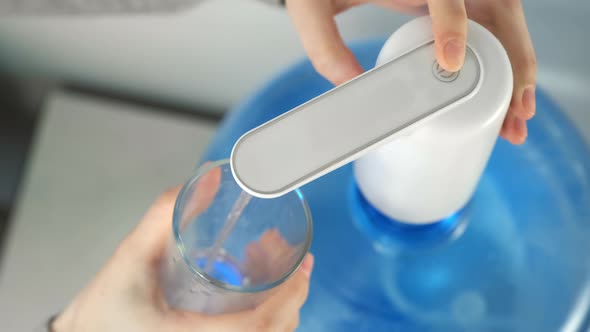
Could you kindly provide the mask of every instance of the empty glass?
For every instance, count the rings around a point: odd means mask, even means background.
[[[211,314],[233,312],[251,308],[269,296],[274,288],[286,281],[298,268],[310,246],[312,235],[312,221],[308,206],[298,189],[276,199],[260,199],[243,192],[233,178],[228,159],[203,165],[182,189],[177,199],[173,215],[173,237],[161,265],[161,280],[166,299],[171,307]]]

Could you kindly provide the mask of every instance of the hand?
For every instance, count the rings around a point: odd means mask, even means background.
[[[312,63],[318,72],[337,86],[363,73],[363,69],[341,39],[333,17],[337,14],[357,5],[370,3],[401,12],[413,14],[425,14],[429,12],[432,18],[437,60],[443,68],[449,71],[458,71],[464,62],[468,17],[484,26],[496,36],[506,49],[513,67],[514,85],[513,93],[509,109],[501,130],[500,135],[515,145],[526,141],[527,131],[526,121],[532,118],[535,112],[536,59],[520,0],[286,0],[287,8]]]
[[[134,332],[201,331],[205,332],[244,331],[293,331],[298,325],[299,310],[306,298],[309,286],[309,279],[313,265],[313,256],[308,254],[298,272],[277,289],[276,293],[256,308],[242,312],[212,316],[171,309],[165,302],[159,286],[159,261],[165,251],[169,238],[174,203],[181,187],[177,187],[163,194],[152,206],[139,224],[121,244],[114,254],[99,272],[89,285],[84,288],[53,324],[54,332],[78,332],[111,331]],[[220,172],[210,172],[211,176],[207,179],[203,178],[199,185],[211,186],[213,194],[219,180]],[[198,205],[194,207],[196,212],[207,207],[215,194],[204,196]]]
[[[279,229],[270,229],[262,234],[259,240],[248,245],[246,249],[246,259],[243,268],[253,284],[263,284],[279,278],[291,267],[298,258],[299,250],[299,246],[291,246],[280,233]]]

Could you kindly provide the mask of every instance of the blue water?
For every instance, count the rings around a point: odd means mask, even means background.
[[[231,262],[226,260],[216,260],[213,264],[210,274],[212,278],[227,284],[234,286],[241,286],[243,279],[241,272],[237,266]],[[195,264],[200,268],[204,270],[207,264],[208,258],[204,257],[195,260]]]
[[[305,186],[302,190],[309,203],[314,221],[314,239],[311,251],[317,256],[309,298],[301,313],[300,331],[537,331],[554,331],[568,327],[573,331],[587,329],[590,297],[590,152],[573,125],[539,87],[537,97],[537,116],[530,122],[528,143],[518,147],[499,140],[473,198],[465,208],[435,225],[412,227],[387,219],[370,206],[357,190],[350,164]],[[212,141],[202,160],[217,160],[227,158],[235,141],[248,130],[330,89],[331,84],[316,74],[309,61],[302,61],[284,71],[229,114]],[[352,49],[366,69],[372,67],[384,39],[356,43]]]

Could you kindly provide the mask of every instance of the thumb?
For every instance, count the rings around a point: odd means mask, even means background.
[[[254,310],[250,310],[234,313],[215,315],[208,315],[186,311],[176,311],[170,311],[165,320],[163,326],[157,331],[166,332],[224,332],[247,331],[249,326],[254,326],[252,322],[254,315]]]
[[[300,268],[289,280],[279,287],[271,297],[256,308],[256,321],[258,329],[266,331],[293,331],[298,326],[299,320],[299,311],[307,299],[310,281],[310,276],[313,268],[314,258],[312,254],[307,254]]]
[[[172,222],[175,203],[183,186],[176,186],[162,194],[152,205],[146,213],[139,224],[126,239],[126,243],[131,243],[132,251],[141,255],[149,257],[159,257],[170,239],[170,235],[172,231]],[[190,192],[190,196],[185,205],[182,212],[183,218],[181,218],[183,222],[179,227],[182,229],[187,226],[186,222],[193,219],[210,205],[218,191],[221,180],[221,170],[219,166],[211,169],[198,180]]]
[[[454,72],[459,70],[464,63],[468,20],[464,0],[428,0],[428,5],[433,26],[433,31],[435,39],[435,47],[437,59],[441,66],[448,71]]]

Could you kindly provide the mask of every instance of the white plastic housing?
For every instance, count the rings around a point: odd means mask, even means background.
[[[280,196],[356,159],[374,149],[414,128],[426,125],[429,121],[446,112],[454,110],[454,105],[476,93],[480,84],[481,66],[474,52],[468,48],[464,66],[458,74],[442,71],[435,58],[434,42],[427,41],[402,55],[267,122],[243,135],[234,146],[231,157],[232,173],[243,189],[255,196],[270,198]]]
[[[358,159],[354,164],[354,172],[360,190],[370,203],[382,213],[398,221],[415,224],[424,224],[439,221],[458,211],[469,201],[483,172],[497,138],[511,98],[512,90],[512,70],[506,53],[499,41],[486,29],[474,22],[469,22],[467,43],[476,55],[481,65],[480,82],[477,92],[453,105],[454,109],[444,113],[420,127],[412,130]],[[381,65],[434,38],[429,17],[422,17],[405,24],[387,40],[378,57],[377,66]],[[391,104],[391,111],[404,111]]]

